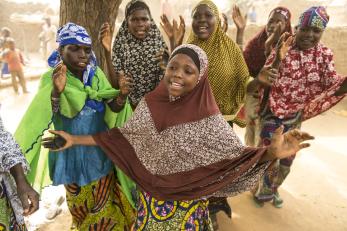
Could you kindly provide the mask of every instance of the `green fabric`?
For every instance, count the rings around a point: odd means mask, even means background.
[[[53,68],[41,76],[39,90],[28,108],[15,133],[15,137],[27,159],[32,169],[28,175],[28,179],[36,190],[41,191],[42,188],[51,184],[48,166],[48,150],[41,147],[41,139],[45,131],[49,129],[53,129],[52,119],[53,115],[51,103],[51,94],[53,87],[52,78]],[[107,99],[115,98],[120,91],[112,88],[105,75],[100,68],[97,68],[91,86],[84,87],[83,83],[70,72],[67,72],[67,82],[64,90],[60,96],[60,114],[68,118],[73,118],[83,109],[86,99],[88,98],[100,101]],[[109,128],[122,126],[132,115],[132,109],[128,101],[120,113],[113,113],[108,106],[106,106],[105,121]],[[135,184],[117,168],[117,174],[121,182],[122,188],[127,197],[134,207],[134,204],[131,195],[131,190],[135,189]]]

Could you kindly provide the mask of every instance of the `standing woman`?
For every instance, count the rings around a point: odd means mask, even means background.
[[[130,105],[125,101],[130,90],[130,82],[121,78],[122,84],[119,91],[112,88],[105,75],[96,63],[96,59],[91,47],[91,40],[86,30],[81,26],[71,23],[67,23],[59,29],[57,35],[58,49],[53,52],[48,60],[51,69],[42,76],[39,90],[27,111],[16,132],[16,137],[31,165],[32,169],[36,171],[30,178],[34,182],[41,179],[36,176],[48,168],[50,178],[54,185],[65,185],[67,202],[74,223],[79,230],[128,230],[133,220],[133,211],[130,205],[118,183],[117,176],[113,163],[100,148],[78,146],[68,150],[55,153],[49,152],[47,162],[40,160],[45,160],[47,153],[40,153],[41,139],[44,132],[53,124],[54,128],[70,132],[77,135],[105,131],[112,127],[121,125],[128,117],[127,112],[131,111]]]
[[[287,8],[283,7],[276,7],[270,12],[267,24],[262,30],[249,41],[244,50],[243,54],[251,76],[255,78],[259,75],[262,69],[263,69],[263,74],[265,74],[266,69],[263,68],[265,64],[267,57],[271,51],[277,43],[281,35],[286,32],[292,35],[291,20],[291,13]],[[259,108],[259,99],[255,97],[251,94],[247,94],[245,103],[246,119],[247,124],[246,127],[245,139],[245,143],[250,146],[257,146],[259,141],[259,121],[257,109]]]
[[[247,84],[250,78],[246,64],[239,46],[226,35],[221,27],[221,23],[217,6],[211,0],[201,0],[192,12],[193,19],[192,24],[192,31],[188,38],[187,43],[193,44],[202,48],[207,54],[209,62],[208,77],[215,100],[221,113],[228,119],[244,127],[244,121],[235,118],[244,101]],[[209,205],[210,212],[216,229],[218,226],[215,220],[215,214],[219,211],[225,211],[231,218],[231,209],[226,198],[212,198]]]
[[[31,214],[39,208],[39,195],[29,184],[26,178],[25,174],[29,169],[28,164],[17,143],[12,135],[4,129],[4,125],[0,116],[0,192],[0,230],[7,230],[26,231],[26,228],[23,215],[26,216]]]
[[[100,30],[100,38],[105,49],[107,60],[107,64],[109,72],[114,75],[122,71],[133,79],[134,86],[132,91],[129,96],[130,103],[134,109],[135,108],[144,95],[154,89],[159,83],[163,76],[164,72],[160,65],[157,55],[167,49],[167,47],[162,36],[151,15],[149,8],[146,3],[141,0],[132,0],[127,5],[125,11],[125,18],[114,41],[112,51],[112,65],[110,60],[111,36],[109,26],[106,22]]]
[[[262,92],[262,97],[265,104],[260,113],[261,125],[262,129],[260,134],[262,146],[270,145],[272,136],[278,127],[283,126],[285,131],[293,130],[300,127],[302,122],[320,114],[332,107],[345,97],[347,92],[347,78],[338,74],[335,69],[332,50],[320,43],[321,37],[329,21],[329,17],[324,7],[320,6],[310,8],[301,14],[293,43],[286,54],[277,54],[273,51],[267,60],[266,65],[270,65],[274,68],[278,69],[278,78],[273,83],[268,94]],[[290,157],[275,161],[262,177],[254,196],[255,201],[261,206],[266,202],[272,201],[275,207],[282,208],[283,201],[280,196],[278,190],[290,172],[296,154],[294,151]]]

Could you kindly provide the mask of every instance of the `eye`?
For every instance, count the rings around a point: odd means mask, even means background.
[[[188,68],[185,68],[185,73],[189,75],[194,74],[194,72],[190,67],[186,67]]]

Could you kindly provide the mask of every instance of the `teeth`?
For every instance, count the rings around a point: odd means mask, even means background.
[[[171,82],[172,86],[179,87],[183,86],[182,85],[178,83],[172,82],[172,84]]]

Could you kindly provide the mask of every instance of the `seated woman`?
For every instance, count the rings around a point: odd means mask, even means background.
[[[171,55],[164,78],[156,89],[143,98],[136,109],[132,118],[121,128],[116,128],[91,136],[81,136],[71,135],[63,131],[50,131],[57,136],[45,138],[44,146],[57,151],[88,145],[97,145],[101,147],[112,161],[137,183],[140,189],[140,193],[135,230],[212,230],[208,209],[208,198],[212,196],[217,197],[231,196],[248,190],[255,186],[259,178],[264,172],[272,161],[277,158],[283,158],[310,145],[301,142],[313,138],[308,134],[294,130],[282,135],[283,128],[278,129],[270,146],[262,148],[250,148],[243,146],[231,127],[224,119],[214,99],[207,76],[208,62],[206,53],[196,45],[186,44],[176,48]],[[63,145],[57,145],[55,141],[62,138],[67,142]]]

